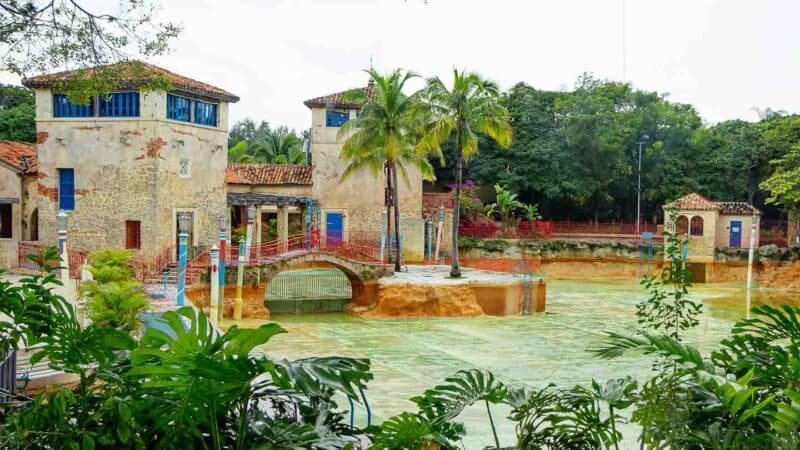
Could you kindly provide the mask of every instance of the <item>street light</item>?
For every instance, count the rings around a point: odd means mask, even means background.
[[[649,137],[648,135],[643,135],[640,141],[638,141],[638,167],[637,174],[638,178],[637,191],[637,211],[636,230],[636,234],[640,236],[641,209],[641,176],[642,154],[642,150],[643,144],[645,144]]]

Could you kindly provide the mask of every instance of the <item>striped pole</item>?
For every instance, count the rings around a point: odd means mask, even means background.
[[[219,299],[219,250],[216,244],[210,250],[211,275],[210,273],[211,288],[209,306],[209,315],[210,321],[214,324],[218,323]]]
[[[185,301],[186,268],[187,264],[187,249],[188,233],[182,230],[179,234],[179,262],[177,286],[177,295],[176,300],[178,306],[183,306]]]
[[[225,277],[227,252],[226,254],[227,236],[226,217],[224,214],[220,216],[219,250],[219,300],[218,314],[217,319],[220,324],[224,318],[224,299],[226,279]]]
[[[242,294],[243,286],[243,281],[245,261],[245,241],[240,240],[238,263],[237,282],[236,297],[234,303],[234,320],[241,320],[242,316],[243,302]]]

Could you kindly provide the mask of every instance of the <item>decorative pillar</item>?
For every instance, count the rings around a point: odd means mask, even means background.
[[[64,210],[60,210],[57,216],[57,222],[58,228],[57,232],[58,238],[59,262],[59,278],[62,283],[63,295],[66,299],[76,305],[76,311],[79,303],[75,286],[70,278],[70,266],[69,261],[67,240],[68,230],[68,215]]]
[[[279,247],[282,253],[288,251],[288,207],[285,205],[278,205],[277,222],[277,230]]]
[[[433,228],[432,221],[429,219],[425,221],[425,259],[428,260],[432,258],[432,254]]]
[[[238,263],[237,283],[236,296],[234,303],[234,320],[241,320],[243,303],[242,293],[243,287],[243,281],[245,262],[245,243],[240,240]]]
[[[253,240],[253,228],[256,212],[255,207],[251,205],[247,209],[247,223],[246,234],[245,251],[241,254],[245,254],[245,261],[250,261],[250,253]]]
[[[188,232],[190,219],[188,215],[184,214],[179,214],[178,218],[179,234],[179,252],[177,288],[177,292],[176,301],[178,306],[183,306],[185,301],[186,270],[187,262],[188,240]]]
[[[443,233],[444,219],[444,206],[440,205],[438,214],[437,218],[438,224],[437,230],[436,245],[434,260],[437,261],[439,260],[439,256],[441,245],[441,241]]]
[[[219,289],[219,304],[217,320],[220,324],[224,318],[224,308],[225,286],[226,282],[225,278],[226,262],[228,256],[226,252],[227,246],[227,238],[226,215],[222,213],[219,218],[220,231],[219,236],[219,275],[218,279]]]
[[[217,324],[218,320],[219,302],[219,248],[214,244],[210,250],[210,257],[211,271],[210,275],[211,287],[209,305],[209,318],[212,324]]]

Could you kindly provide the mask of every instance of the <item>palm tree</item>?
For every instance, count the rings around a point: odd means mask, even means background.
[[[294,131],[284,126],[275,129],[267,130],[260,139],[249,141],[242,140],[227,150],[229,162],[248,163],[287,164],[306,164],[306,158],[302,148],[302,142]]]
[[[417,95],[408,96],[403,91],[406,82],[417,75],[397,69],[384,76],[371,67],[367,72],[375,86],[371,96],[363,89],[350,91],[345,94],[348,102],[362,104],[360,116],[346,122],[339,130],[337,139],[345,139],[340,156],[349,163],[342,175],[343,180],[360,170],[368,169],[376,176],[382,171],[386,172],[387,191],[390,195],[392,201],[387,203],[387,235],[391,232],[391,207],[394,207],[395,270],[400,271],[399,204],[398,187],[398,171],[408,183],[407,167],[413,167],[420,171],[424,179],[433,180],[433,169],[427,158],[427,153],[417,153],[417,145],[422,134],[422,126],[425,122],[423,110],[417,107]]]
[[[492,82],[482,79],[478,74],[455,70],[453,86],[449,90],[438,77],[428,79],[424,94],[424,98],[430,108],[433,120],[430,125],[427,135],[420,141],[418,152],[429,153],[440,150],[442,144],[455,132],[457,161],[456,162],[456,186],[452,236],[453,255],[450,277],[461,277],[461,272],[458,259],[458,228],[460,217],[460,204],[463,165],[478,151],[478,138],[473,130],[484,133],[505,149],[511,144],[512,130],[509,119],[509,111],[502,105],[498,87]]]

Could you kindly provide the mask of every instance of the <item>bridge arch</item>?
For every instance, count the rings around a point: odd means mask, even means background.
[[[379,278],[393,274],[393,266],[365,263],[351,260],[332,253],[319,252],[301,253],[296,255],[286,256],[277,261],[264,264],[261,269],[261,279],[267,286],[282,271],[311,268],[334,268],[343,272],[350,282],[352,293],[352,306],[356,307],[373,305],[377,300],[377,282]],[[265,289],[264,296],[265,307],[267,302],[267,289]]]

